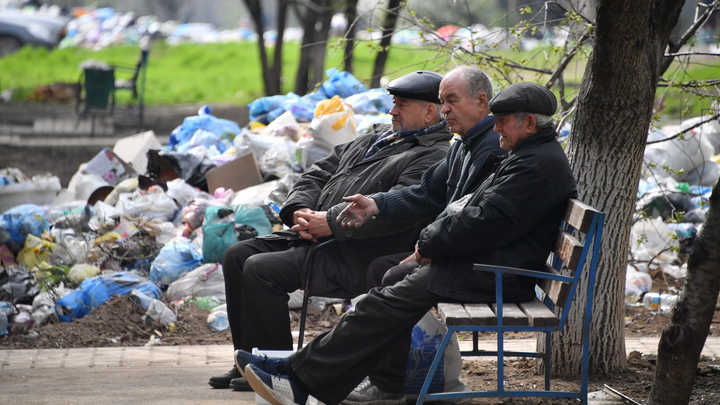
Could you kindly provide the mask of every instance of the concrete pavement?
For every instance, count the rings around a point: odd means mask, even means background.
[[[186,346],[159,346],[147,347],[11,350],[0,350],[0,398],[2,403],[13,404],[63,404],[84,405],[113,404],[170,404],[174,405],[197,404],[211,402],[215,404],[255,404],[255,393],[213,389],[206,382],[210,376],[224,373],[231,368],[232,345]],[[626,352],[637,351],[647,354],[657,353],[658,337],[626,339]],[[506,340],[506,350],[524,350],[534,348],[535,339]],[[720,356],[720,337],[709,337],[702,354],[714,357]],[[480,349],[493,350],[494,341],[485,341],[480,344]],[[471,343],[462,341],[461,350]]]

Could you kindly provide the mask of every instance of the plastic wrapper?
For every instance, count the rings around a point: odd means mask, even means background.
[[[85,263],[89,252],[89,246],[88,242],[84,237],[80,237],[73,235],[69,235],[59,239],[49,259],[51,263],[68,266],[71,266],[77,263]]]
[[[68,278],[74,282],[78,284],[82,283],[86,278],[97,276],[102,271],[98,267],[88,264],[83,263],[79,263],[71,267],[70,271],[68,273]]]
[[[139,216],[149,218],[155,218],[167,221],[171,221],[175,215],[178,208],[176,203],[164,193],[144,193],[136,192],[131,194],[121,194],[116,208],[119,214],[126,216]]]
[[[170,284],[166,293],[166,299],[172,302],[190,297],[194,298],[207,297],[212,297],[216,299],[219,304],[225,303],[225,286],[222,266],[217,263],[208,263],[201,266],[182,276],[177,280]]]
[[[38,284],[34,277],[26,270],[19,266],[0,268],[0,301],[7,301],[16,304],[24,303],[29,305],[39,292]]]
[[[29,234],[26,239],[25,244],[17,256],[17,262],[26,266],[31,269],[43,262],[47,262],[56,245],[55,243],[49,241],[35,236],[31,234]]]
[[[40,236],[43,231],[49,230],[49,224],[46,219],[44,212],[41,207],[31,204],[23,204],[5,211],[0,217],[0,243],[5,243],[13,252],[19,252],[22,248],[28,235]]]
[[[150,297],[137,289],[132,289],[128,295],[129,299],[146,310],[143,320],[145,321],[147,317],[161,323],[166,326],[169,326],[173,323],[177,322],[177,318],[174,312],[173,312],[161,301],[155,298]]]
[[[160,251],[158,255],[152,263],[150,273],[150,279],[162,285],[168,285],[175,281],[183,274],[191,271],[202,264],[202,250],[198,247],[191,243],[182,241],[165,245]]]

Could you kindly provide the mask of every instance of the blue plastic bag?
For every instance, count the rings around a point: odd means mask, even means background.
[[[340,96],[342,98],[346,98],[352,95],[368,91],[368,88],[350,73],[345,71],[341,72],[334,68],[332,68],[325,71],[329,78],[328,81],[323,82],[321,86],[327,98],[331,98],[336,95]]]
[[[28,235],[40,236],[42,232],[49,229],[49,225],[45,216],[43,209],[36,205],[30,204],[22,204],[5,211],[0,217],[0,243],[7,243],[11,250],[16,253],[20,251],[23,247]]]
[[[202,264],[202,250],[198,247],[188,242],[184,242],[171,243],[164,246],[160,251],[158,255],[151,265],[150,275],[150,279],[158,284],[166,286],[178,279],[181,275],[191,271]]]
[[[168,144],[177,150],[177,149],[190,140],[197,130],[204,130],[213,134],[219,139],[227,133],[235,135],[241,133],[241,129],[236,122],[215,117],[210,114],[204,114],[200,115],[187,117],[183,120],[183,124],[172,131]]]
[[[118,272],[107,276],[101,276],[86,278],[77,289],[56,301],[56,312],[60,321],[70,322],[74,319],[79,319],[88,314],[115,295],[126,296],[135,288],[151,297],[161,299],[162,293],[157,285],[134,274],[126,272]]]

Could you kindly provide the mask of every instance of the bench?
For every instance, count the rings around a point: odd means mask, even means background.
[[[547,272],[474,264],[475,271],[489,271],[495,273],[497,302],[490,304],[476,304],[438,303],[437,313],[448,328],[429,370],[416,404],[422,405],[424,401],[482,397],[534,397],[576,398],[587,405],[588,387],[590,330],[595,277],[605,214],[577,200],[570,200],[555,246],[549,258]],[[493,391],[472,391],[449,393],[428,393],[431,382],[450,340],[454,338],[453,332],[473,331],[473,350],[460,352],[464,356],[495,356],[497,360],[497,389]],[[550,390],[550,369],[552,333],[563,330],[584,271],[587,272],[584,283],[585,289],[582,332],[582,348],[580,386],[579,391],[566,391]],[[505,389],[503,361],[505,357],[520,357],[541,358],[544,363],[544,389],[522,391]],[[514,304],[502,302],[502,278],[505,273],[532,277],[537,280],[536,290],[540,298],[524,303]],[[504,350],[504,332],[544,332],[544,349],[533,352],[517,352]],[[497,334],[497,351],[478,350],[478,332],[492,332]]]

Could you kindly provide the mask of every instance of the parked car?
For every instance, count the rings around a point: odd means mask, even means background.
[[[12,9],[0,10],[0,57],[14,52],[25,46],[43,46],[51,49],[57,46],[64,37],[69,18],[41,12],[30,12]]]

